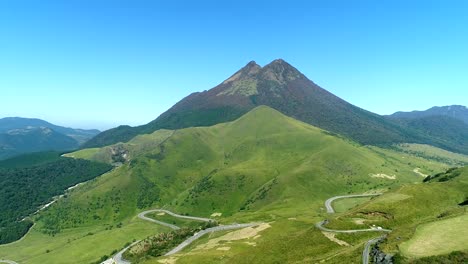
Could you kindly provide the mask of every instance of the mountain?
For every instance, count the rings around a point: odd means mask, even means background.
[[[183,99],[153,121],[145,125],[137,127],[121,126],[104,132],[87,142],[83,147],[95,147],[108,145],[120,142],[126,142],[138,134],[150,133],[160,129],[178,129],[196,126],[208,126],[236,119],[259,105],[267,105],[289,116],[313,125],[350,138],[364,144],[371,144],[382,145],[397,142],[406,142],[419,137],[410,131],[404,129],[390,120],[355,106],[339,98],[315,84],[295,68],[283,60],[278,59],[265,66],[261,67],[252,61],[229,78],[214,88],[207,91],[194,93]]]
[[[453,105],[454,106],[434,107],[424,111],[402,112],[398,112],[386,117],[406,128],[426,137],[426,143],[443,148],[450,151],[465,153],[468,153],[468,110],[465,106]]]
[[[76,149],[83,143],[100,132],[97,130],[91,130],[75,129],[58,126],[39,119],[34,119],[14,117],[0,118],[0,159],[2,159],[24,153],[43,151],[55,150],[59,151]]]
[[[269,107],[259,106],[234,121],[207,127],[195,127],[173,130],[159,130],[150,134],[139,135],[127,143],[119,143],[101,148],[85,149],[70,153],[65,156],[112,163],[120,162],[121,166],[75,189],[35,218],[36,223],[28,236],[14,244],[0,247],[0,254],[4,259],[21,260],[28,263],[65,263],[72,258],[77,263],[92,263],[124,247],[126,243],[164,232],[169,229],[137,218],[137,214],[150,208],[165,208],[177,213],[205,217],[216,213],[221,224],[255,222],[269,223],[267,228],[254,238],[228,241],[223,245],[231,247],[230,251],[204,249],[190,250],[194,255],[183,255],[182,258],[193,258],[180,263],[218,263],[221,254],[225,263],[315,263],[327,258],[327,263],[357,263],[361,260],[362,246],[369,238],[369,234],[338,237],[357,247],[349,250],[331,241],[314,227],[315,223],[324,219],[323,202],[331,196],[375,190],[383,191],[388,187],[422,181],[422,177],[413,171],[417,168],[427,174],[442,171],[447,165],[376,147],[363,146],[353,141],[289,117]],[[151,258],[147,263],[156,263],[157,259]],[[200,243],[204,243],[212,237],[206,237]]]
[[[468,125],[468,109],[466,106],[458,105],[452,105],[450,106],[444,106],[440,107],[436,106],[431,108],[424,111],[398,112],[388,116],[397,119],[413,119],[426,117],[433,116],[446,116],[454,118],[462,121]]]

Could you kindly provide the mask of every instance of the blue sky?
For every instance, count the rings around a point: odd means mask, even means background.
[[[388,114],[400,110],[422,110],[435,105],[468,104],[468,1],[346,1],[228,1],[200,1],[85,0],[39,1],[5,0],[0,2],[0,117],[9,116],[37,117],[65,126],[103,129],[122,124],[138,125],[149,122],[178,101],[192,92],[210,89],[252,60],[264,65],[277,58],[283,58],[319,85],[355,105],[380,114]]]

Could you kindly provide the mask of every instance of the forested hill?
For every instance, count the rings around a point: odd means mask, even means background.
[[[31,155],[15,158],[8,169],[8,162],[1,162],[4,167],[0,167],[0,244],[11,242],[16,240],[24,235],[32,224],[30,220],[26,220],[22,221],[23,218],[35,212],[42,206],[51,201],[52,197],[62,194],[66,189],[79,183],[90,180],[110,170],[111,166],[107,164],[100,163],[77,159],[63,158],[59,158],[49,153],[45,153],[45,158],[39,159],[40,154],[35,154],[36,161],[30,162],[30,166],[24,167],[27,161],[20,162],[21,159],[30,159]],[[50,158],[50,162],[45,161]]]

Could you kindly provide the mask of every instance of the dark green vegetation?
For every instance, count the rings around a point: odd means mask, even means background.
[[[217,226],[216,222],[205,222],[201,223],[199,221],[196,226],[192,227],[184,227],[180,229],[158,234],[147,238],[132,247],[124,253],[123,257],[133,263],[138,263],[144,259],[146,259],[149,257],[158,257],[163,255],[178,245],[189,237],[202,230],[212,227]]]
[[[423,181],[424,182],[429,182],[434,181],[443,182],[448,181],[452,179],[461,175],[461,170],[457,168],[451,168],[445,172],[427,176]]]
[[[417,132],[419,135],[423,135],[424,139],[417,141],[409,141],[407,142],[426,143],[435,146],[440,147],[453,152],[468,153],[468,124],[454,118],[446,116],[428,116],[415,119],[394,119],[394,121],[402,126]]]
[[[69,151],[78,148],[77,147],[100,132],[97,130],[87,130],[67,128],[54,125],[39,119],[13,118],[2,118],[0,121],[0,160],[17,155],[25,153],[44,151]]]
[[[28,167],[45,164],[63,159],[60,152],[49,151],[51,152],[38,152],[20,155],[15,157],[0,161],[0,168],[21,168]]]
[[[401,112],[397,112],[389,116],[398,119],[418,119],[423,117],[436,116],[445,116],[454,118],[462,121],[468,124],[468,109],[466,106],[456,105],[450,105],[452,106],[433,107],[424,111]]]
[[[42,155],[39,153],[16,157],[10,160],[12,162],[4,161],[10,166],[4,167],[0,167],[0,244],[8,243],[16,240],[23,236],[32,224],[30,220],[22,220],[36,211],[42,206],[51,200],[53,197],[63,193],[65,189],[74,185],[94,178],[111,169],[111,165],[84,160],[65,158],[61,158],[57,153],[49,152]]]
[[[151,133],[159,129],[178,129],[197,126],[209,126],[220,123],[234,120],[259,105],[266,105],[294,118],[321,128],[341,135],[363,144],[386,146],[397,143],[423,143],[467,154],[468,150],[468,125],[462,126],[453,119],[428,118],[406,122],[377,115],[350,104],[318,86],[292,66],[282,60],[276,60],[262,68],[252,61],[224,82],[210,90],[189,95],[153,121],[145,125],[137,127],[122,126],[103,132],[86,143],[85,147],[98,147],[127,141],[140,134]],[[434,131],[432,128],[434,122]]]

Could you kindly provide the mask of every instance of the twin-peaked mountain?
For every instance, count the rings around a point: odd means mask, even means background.
[[[328,92],[314,83],[292,66],[282,60],[276,60],[264,67],[260,67],[256,62],[251,62],[222,83],[208,91],[193,93],[182,100],[149,124],[138,127],[121,126],[102,133],[87,143],[86,147],[109,145],[121,141],[125,142],[137,135],[143,133],[149,133],[161,128],[174,129],[197,126],[209,126],[215,124],[234,120],[259,105],[267,105],[287,115],[310,124],[350,137],[362,143],[380,143],[398,140],[404,140],[406,136],[398,127],[377,115],[354,106]]]
[[[278,59],[263,67],[252,61],[219,85],[207,91],[193,93],[183,99],[153,121],[145,125],[137,127],[122,126],[103,132],[86,143],[84,147],[95,147],[108,145],[120,142],[126,142],[138,134],[150,133],[160,129],[177,129],[198,126],[208,126],[234,120],[260,105],[266,105],[294,118],[329,131],[352,139],[362,144],[381,145],[389,145],[402,142],[428,143],[451,150],[468,153],[468,143],[464,142],[461,146],[452,144],[443,138],[437,140],[415,128],[365,110],[351,104],[343,100],[315,84],[295,68],[283,60]]]

